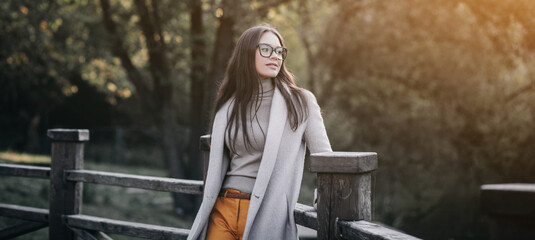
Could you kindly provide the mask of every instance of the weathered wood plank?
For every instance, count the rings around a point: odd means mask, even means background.
[[[10,164],[0,164],[0,175],[9,176],[13,176],[33,178],[49,179],[50,175],[50,168],[48,167],[42,167],[22,165]]]
[[[372,171],[377,168],[377,153],[371,152],[326,152],[324,153],[319,153],[311,154],[310,159],[310,171],[315,172],[321,172],[328,173],[326,172],[337,173],[363,173]]]
[[[309,206],[297,203],[294,210],[294,216],[296,224],[298,224],[302,226],[316,230],[318,229],[317,213],[312,206]]]
[[[71,181],[76,181],[90,183],[101,184],[125,187],[137,188],[160,191],[191,194],[203,194],[203,181],[157,177],[107,172],[86,170],[65,170],[65,179]]]
[[[81,213],[82,199],[82,183],[76,182],[70,182],[64,181],[64,170],[78,170],[83,168],[84,148],[84,141],[89,140],[89,131],[77,129],[50,129],[47,134],[52,141],[51,160],[50,186],[49,203],[49,239],[60,239],[71,240],[75,239],[74,234],[63,224],[62,219],[63,215],[77,214]]]
[[[501,239],[532,239],[535,234],[535,184],[509,183],[507,184],[491,184],[481,186],[481,212],[489,217],[490,240]]]
[[[71,227],[69,227],[70,230],[75,233],[75,235],[83,240],[98,240],[97,238],[90,233],[82,229],[75,228]]]
[[[318,191],[318,197],[317,212],[318,222],[317,235],[319,240],[327,240],[334,239],[334,233],[330,233],[334,226],[330,226],[333,224],[334,217],[331,213],[332,207],[331,205],[332,199],[331,200],[332,194],[332,174],[318,174],[316,184]]]
[[[21,222],[23,223],[16,224],[0,230],[0,239],[9,239],[24,235],[25,234],[35,231],[48,226],[48,223],[36,222]]]
[[[527,184],[515,183],[513,184],[490,184],[481,186],[481,209],[484,214],[491,215],[509,215],[531,217],[535,217],[535,184]]]
[[[211,135],[204,135],[200,137],[200,150],[203,151],[210,151],[210,147]]]
[[[47,135],[51,141],[58,142],[82,142],[89,141],[89,130],[85,129],[50,129],[47,131]]]
[[[342,239],[349,239],[372,240],[415,240],[420,239],[415,237],[386,227],[378,224],[362,220],[363,221],[338,221],[337,224],[340,231],[340,235]]]
[[[98,231],[90,231],[92,230],[88,231],[93,234],[93,235],[97,237],[97,239],[102,240],[114,240],[106,234],[102,232]]]
[[[91,230],[124,235],[128,236],[160,240],[173,239],[187,239],[190,230],[168,227],[138,223],[125,221],[115,220],[103,218],[84,215],[69,215],[64,217],[65,223],[72,227]]]
[[[200,148],[203,167],[203,183],[204,185],[206,180],[208,168],[209,163],[210,147],[211,135],[202,135],[200,139]]]
[[[310,168],[312,172],[317,172],[317,178],[316,183],[318,190],[318,202],[317,206],[318,212],[318,239],[323,240],[334,239],[338,239],[339,231],[337,227],[337,220],[344,220],[348,221],[365,220],[371,221],[371,188],[372,190],[371,174],[377,167],[377,153],[341,152],[329,152],[327,153],[319,153],[311,155],[311,163]]]
[[[44,223],[48,223],[49,210],[45,209],[37,208],[15,205],[7,204],[0,204],[0,216],[19,219],[31,221]]]
[[[91,233],[100,240],[114,240],[106,234],[102,232],[99,231],[89,230],[90,234]]]
[[[371,174],[332,174],[332,183],[331,209],[331,214],[333,214],[340,220],[354,221],[357,220],[366,220],[371,221],[372,214],[371,209],[372,209],[371,196]]]
[[[105,234],[99,231],[89,230],[87,230],[71,227],[68,228],[72,231],[79,237],[83,240],[113,240],[112,238]]]

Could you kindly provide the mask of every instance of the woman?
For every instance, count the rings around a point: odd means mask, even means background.
[[[230,60],[216,100],[211,138],[210,158],[202,203],[187,239],[297,239],[297,231],[293,213],[298,197],[302,177],[306,145],[311,153],[332,151],[325,129],[319,107],[313,94],[296,86],[291,75],[283,65],[288,51],[284,47],[282,37],[274,28],[265,25],[253,27],[245,31],[239,39]]]

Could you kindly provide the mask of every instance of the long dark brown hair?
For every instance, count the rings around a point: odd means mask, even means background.
[[[256,70],[255,61],[255,57],[257,46],[262,35],[267,32],[271,32],[277,36],[282,46],[284,46],[283,39],[276,29],[268,25],[261,25],[250,28],[243,32],[238,41],[228,64],[225,75],[220,87],[217,95],[213,117],[228,100],[232,99],[234,106],[229,117],[226,129],[227,135],[229,139],[236,139],[241,121],[241,127],[247,151],[251,145],[249,136],[246,131],[247,123],[246,116],[248,107],[250,111],[254,109],[255,116],[259,107],[258,99],[255,95],[263,92],[261,88],[260,77]],[[286,68],[283,60],[280,70],[277,76],[271,79],[275,87],[279,89],[285,101],[288,111],[288,120],[293,131],[296,131],[298,127],[308,116],[308,109],[304,91],[296,86],[292,75]],[[230,151],[236,154],[235,147],[236,141],[233,140],[230,145]],[[254,98],[255,104],[251,104]]]

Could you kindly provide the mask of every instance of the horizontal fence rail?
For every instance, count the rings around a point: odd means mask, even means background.
[[[375,240],[396,240],[400,239],[407,240],[415,240],[420,239],[386,227],[379,224],[362,220],[360,221],[338,221],[338,226],[340,230],[340,237],[343,239]]]
[[[79,237],[83,240],[113,240],[113,239],[109,237],[109,236],[102,232],[91,230],[87,230],[71,227],[68,228],[72,231]]]
[[[294,210],[294,216],[296,224],[298,224],[305,227],[316,230],[318,229],[317,212],[315,211],[313,207],[297,203]]]
[[[23,235],[27,233],[35,231],[48,226],[48,223],[32,222],[23,222],[18,224],[17,224],[4,229],[0,232],[0,239],[12,239],[19,236]]]
[[[4,204],[0,203],[0,216],[14,218],[31,221],[37,222],[48,223],[49,215],[48,209],[35,208],[31,207],[16,205],[8,204]]]
[[[203,181],[199,180],[193,180],[158,177],[139,175],[98,171],[86,170],[65,170],[65,180],[116,186],[142,189],[169,192],[189,194],[203,194]],[[50,167],[40,167],[10,164],[0,164],[0,175],[11,176],[46,179],[50,178]]]
[[[197,180],[190,180],[147,176],[107,172],[86,170],[65,170],[65,179],[71,181],[117,186],[150,190],[169,192],[191,194],[203,194],[203,181]]]
[[[90,216],[78,214],[79,215],[67,215],[63,217],[65,223],[72,227],[83,229],[92,230],[129,236],[152,239],[159,239],[163,240],[168,239],[186,239],[190,230],[147,224],[137,223]]]
[[[0,175],[9,176],[13,176],[33,178],[48,179],[50,178],[50,167],[42,167],[30,166],[11,164],[0,164]]]
[[[493,240],[504,239],[534,239],[535,233],[535,183],[503,183],[501,184],[486,184],[481,186],[480,193],[480,211],[488,217],[490,232],[489,239]]]

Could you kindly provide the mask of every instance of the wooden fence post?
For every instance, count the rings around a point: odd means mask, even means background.
[[[82,182],[69,182],[64,180],[64,170],[78,170],[83,168],[84,142],[89,141],[89,131],[76,129],[49,129],[46,135],[52,140],[51,159],[50,186],[49,201],[49,239],[61,239],[70,240],[75,239],[74,233],[63,223],[62,216],[81,213],[82,201]]]
[[[204,184],[205,184],[208,167],[210,151],[210,141],[211,135],[204,135],[200,137],[200,145],[201,157],[203,161],[203,180]]]
[[[330,152],[326,153],[311,154],[310,171],[317,173],[317,178],[316,185],[318,192],[317,214],[318,218],[318,240],[339,239],[339,231],[337,225],[337,220],[344,220],[348,221],[363,220],[371,221],[372,217],[372,204],[371,200],[372,182],[371,174],[377,167],[377,153],[341,152]]]
[[[535,184],[519,183],[511,183],[507,184],[490,184],[481,186],[481,211],[490,218],[489,231],[491,240],[502,239],[517,239],[521,240],[534,239],[535,233]]]

